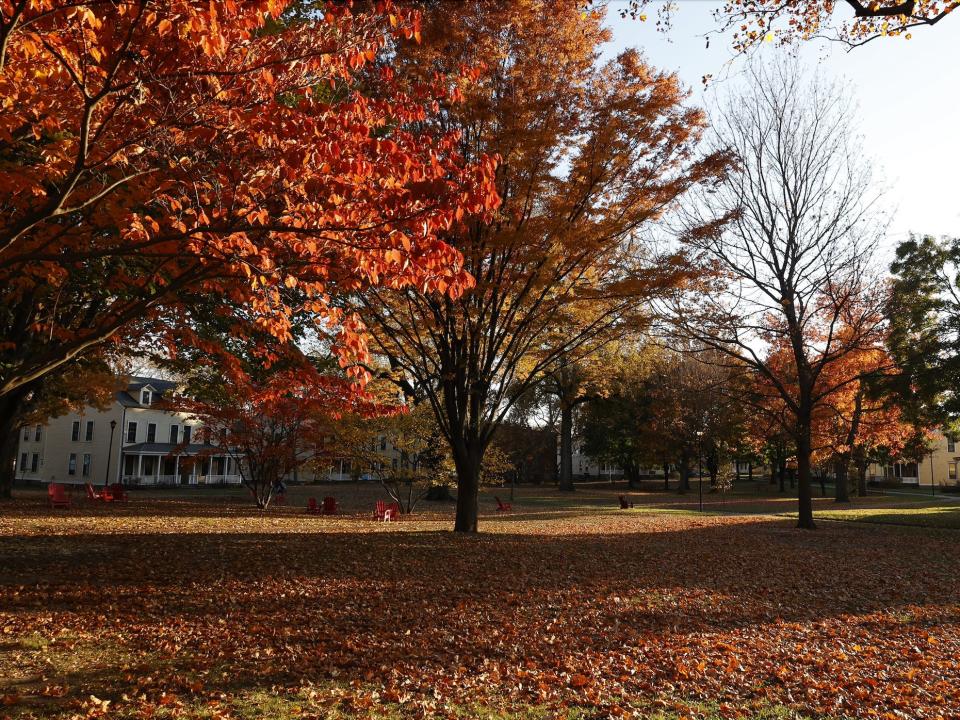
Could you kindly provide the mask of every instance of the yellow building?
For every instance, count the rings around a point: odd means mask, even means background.
[[[937,487],[958,487],[958,467],[960,467],[960,443],[942,434],[938,434],[931,444],[933,450],[919,462],[898,462],[887,465],[871,464],[868,473],[868,479],[881,482],[887,485],[895,484],[930,488],[931,484]]]

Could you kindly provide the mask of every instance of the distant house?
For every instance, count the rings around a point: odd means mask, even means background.
[[[23,482],[94,484],[117,483],[145,486],[241,484],[241,477],[236,459],[207,440],[202,425],[187,412],[175,412],[164,408],[163,401],[178,389],[178,383],[150,377],[131,377],[124,390],[117,392],[111,406],[102,412],[89,406],[81,412],[50,419],[46,424],[23,427],[19,430],[18,450],[15,461],[15,477]],[[315,475],[311,468],[298,469],[289,480],[298,481],[371,479],[374,468],[357,468],[345,459],[335,461]],[[400,456],[384,435],[371,441],[396,468]]]
[[[936,436],[932,443],[932,453],[928,453],[921,461],[902,461],[885,464],[874,463],[869,466],[868,480],[881,482],[886,485],[898,485],[922,487],[957,487],[960,483],[958,479],[958,467],[960,467],[960,444],[954,438],[942,433]]]
[[[16,478],[25,481],[98,484],[120,482],[128,485],[219,484],[240,484],[240,478],[233,459],[202,440],[202,428],[184,412],[174,412],[158,407],[162,400],[176,389],[178,383],[149,377],[132,377],[125,389],[116,393],[113,404],[104,411],[89,408],[49,420],[46,424],[21,428],[16,463]]]

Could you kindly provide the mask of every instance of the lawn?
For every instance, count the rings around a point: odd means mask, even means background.
[[[637,493],[635,510],[615,510],[616,489],[596,485],[566,497],[550,489],[519,490],[511,515],[495,514],[492,497],[484,497],[481,536],[453,536],[450,505],[431,506],[411,520],[384,525],[369,520],[376,488],[335,488],[346,512],[337,519],[305,515],[299,508],[307,493],[322,497],[330,488],[295,488],[289,506],[258,514],[237,494],[218,492],[135,494],[127,505],[49,511],[38,494],[23,494],[0,509],[0,717],[237,718],[607,718],[946,718],[960,717],[960,568],[956,530],[877,523],[904,500],[871,498],[850,510],[871,522],[821,522],[817,532],[796,531],[779,498],[731,498],[699,516],[691,496]]]

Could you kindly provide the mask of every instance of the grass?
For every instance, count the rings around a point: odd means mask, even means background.
[[[960,713],[960,563],[955,554],[954,506],[886,496],[858,500],[848,509],[818,499],[817,515],[855,522],[823,522],[816,533],[797,531],[783,514],[790,500],[774,494],[735,493],[724,502],[706,495],[708,513],[697,513],[697,495],[630,492],[635,509],[619,511],[615,497],[626,489],[597,484],[566,495],[548,487],[518,489],[512,513],[496,513],[492,490],[481,498],[481,536],[454,536],[450,504],[427,504],[414,518],[391,524],[375,524],[369,516],[379,491],[371,486],[292,487],[289,505],[260,513],[235,494],[213,491],[134,493],[130,504],[106,506],[79,503],[68,512],[48,510],[40,492],[20,493],[0,514],[0,718],[277,718],[402,719],[427,717],[526,720],[607,718],[796,720],[856,717],[947,717]],[[335,494],[346,512],[333,519],[302,512],[308,496]]]

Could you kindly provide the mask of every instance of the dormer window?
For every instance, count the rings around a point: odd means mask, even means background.
[[[152,401],[152,391],[149,389],[142,389],[140,397],[140,404],[150,406]]]

